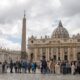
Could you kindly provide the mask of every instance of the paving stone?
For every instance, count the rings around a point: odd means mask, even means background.
[[[61,75],[47,74],[25,74],[23,73],[19,74],[11,73],[13,74],[8,73],[6,74],[0,74],[0,80],[80,80],[80,75]]]

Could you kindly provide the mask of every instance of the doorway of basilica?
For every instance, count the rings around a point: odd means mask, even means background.
[[[77,60],[80,60],[80,52],[78,52],[77,55]]]

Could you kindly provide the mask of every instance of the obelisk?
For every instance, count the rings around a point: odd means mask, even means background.
[[[24,15],[22,23],[22,36],[21,49],[21,59],[26,59],[26,17],[25,12],[24,10]]]

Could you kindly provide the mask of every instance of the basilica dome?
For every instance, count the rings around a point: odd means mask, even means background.
[[[54,30],[52,34],[52,38],[69,38],[69,34],[67,30],[63,27],[62,22],[60,20],[58,27]]]

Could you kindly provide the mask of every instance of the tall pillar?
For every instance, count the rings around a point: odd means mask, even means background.
[[[68,48],[68,61],[70,61],[70,48]]]
[[[49,61],[49,48],[46,48],[46,60]]]
[[[76,61],[77,59],[76,52],[76,48],[73,48],[73,60]]]
[[[40,60],[42,60],[42,48],[40,48]]]
[[[48,49],[47,56],[49,62],[49,47]]]
[[[64,51],[63,53],[63,48],[60,48],[60,58],[62,62],[63,60],[64,55],[63,57],[63,55]]]
[[[38,53],[37,48],[35,48],[34,54],[35,52],[34,57],[35,55],[34,60],[37,61],[37,51]]]
[[[21,50],[21,59],[26,59],[26,22],[25,11],[24,14],[22,26],[22,37]]]
[[[69,49],[69,61],[73,61],[73,48],[71,46]]]
[[[53,48],[51,48],[51,59],[53,59]]]
[[[56,56],[57,54],[56,61],[58,61],[58,49],[57,47]]]

